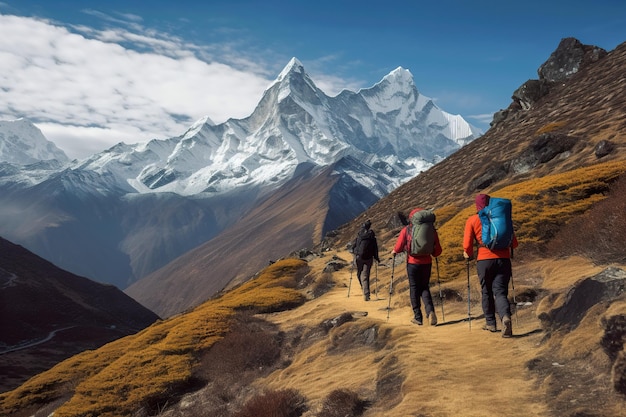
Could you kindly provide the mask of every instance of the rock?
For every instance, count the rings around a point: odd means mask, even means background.
[[[563,38],[557,48],[551,55],[547,61],[539,67],[538,71],[539,79],[551,82],[561,82],[577,73],[580,69],[597,61],[607,55],[607,51],[596,46],[588,45],[583,45],[579,40],[570,37],[568,38]]]
[[[604,351],[612,361],[616,360],[619,354],[624,348],[624,343],[626,343],[626,315],[621,314],[602,319],[602,325],[604,330],[604,334],[599,344],[603,347]]]
[[[520,110],[527,110],[542,97],[549,94],[551,82],[544,80],[528,80],[514,92],[512,98]]]
[[[540,164],[545,163],[555,158],[556,156],[572,150],[573,146],[578,142],[578,138],[573,137],[562,134],[548,133],[544,133],[531,142],[530,146],[521,153],[516,159],[512,161],[511,167],[514,173],[522,173],[526,172]]]
[[[562,305],[550,311],[541,313],[538,317],[546,328],[551,329],[571,330],[578,326],[578,325],[590,308],[598,304],[609,302],[623,296],[626,291],[626,271],[619,268],[609,267],[597,275],[580,281],[572,288],[568,292]]]
[[[519,114],[520,111],[528,110],[543,97],[549,94],[551,89],[555,84],[564,82],[583,68],[596,62],[608,54],[606,50],[592,45],[583,45],[579,40],[570,37],[562,39],[557,48],[551,55],[538,69],[539,80],[528,80],[513,93],[511,105],[505,110],[501,110],[495,113],[490,126],[493,127],[504,120]]]
[[[619,354],[612,368],[611,374],[611,378],[614,389],[622,395],[626,395],[626,354],[622,349]]]
[[[468,185],[471,192],[479,191],[484,189],[506,177],[509,171],[509,164],[507,163],[499,164],[495,163],[492,165],[488,166],[486,170],[470,181],[469,185]]]
[[[601,141],[597,143],[594,149],[595,156],[598,158],[601,158],[608,155],[614,150],[615,146],[613,143],[607,140],[601,140]]]

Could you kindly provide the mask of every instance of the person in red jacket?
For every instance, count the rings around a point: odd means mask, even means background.
[[[510,248],[491,250],[483,245],[482,238],[482,226],[478,214],[474,214],[468,218],[465,225],[463,243],[464,256],[468,263],[474,254],[474,242],[478,243],[477,260],[477,271],[480,281],[482,297],[482,307],[486,322],[482,329],[493,332],[497,332],[496,321],[496,312],[502,321],[502,337],[512,337],[511,311],[508,296],[508,288],[512,273],[511,259],[512,249],[519,245],[514,233]],[[478,212],[489,204],[490,196],[486,194],[478,194],[475,199],[476,211]]]
[[[432,256],[437,257],[442,253],[442,250],[437,232],[435,231],[435,239],[433,253],[428,255],[414,256],[410,255],[410,224],[401,230],[400,234],[392,252],[395,260],[395,254],[407,251],[407,274],[409,283],[410,297],[414,317],[411,321],[418,325],[423,325],[423,319],[420,300],[424,302],[424,308],[427,318],[429,318],[431,325],[437,325],[437,320],[429,284],[430,284],[432,264]],[[416,208],[409,214],[409,220],[417,212],[423,210],[422,208]]]

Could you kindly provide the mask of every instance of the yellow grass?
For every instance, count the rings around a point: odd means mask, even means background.
[[[359,291],[352,288],[350,298],[347,293],[350,277],[347,269],[332,274],[338,284],[331,292],[296,309],[271,315],[270,319],[287,331],[301,325],[312,326],[346,312],[367,313],[365,317],[333,329],[328,338],[313,344],[298,356],[291,365],[255,382],[257,389],[291,387],[301,392],[310,402],[313,416],[323,398],[336,389],[349,389],[359,394],[361,398],[380,398],[377,385],[384,378],[396,376],[395,401],[375,404],[365,412],[367,417],[402,416],[463,417],[547,417],[552,415],[546,400],[546,391],[527,367],[527,363],[543,353],[550,345],[542,345],[543,335],[535,306],[520,310],[513,324],[515,338],[503,339],[499,334],[480,330],[484,320],[476,318],[482,313],[476,301],[471,306],[472,321],[470,326],[466,301],[449,301],[444,304],[445,323],[438,305],[439,326],[417,326],[411,323],[412,312],[408,304],[408,293],[393,293],[391,303],[388,298],[390,268],[381,268],[379,272],[380,284],[378,296],[366,303]],[[540,261],[528,272],[518,265],[514,273],[520,282],[534,278],[548,283],[554,290],[570,288],[577,280],[600,272],[600,268],[581,258],[569,260]],[[597,353],[599,327],[588,318],[587,328],[562,340],[565,358],[596,352],[596,361],[603,356]],[[347,351],[335,355],[332,346],[350,333],[365,332],[370,330],[386,341],[379,346],[354,343]],[[624,409],[607,406],[606,415],[617,416]],[[444,288],[464,288],[456,283],[445,283]],[[395,268],[396,279],[402,272],[403,264]],[[471,280],[474,285],[478,279],[472,269]],[[337,256],[347,258],[349,253],[339,252]],[[472,290],[477,302],[480,297],[478,291]]]
[[[567,223],[570,219],[588,210],[592,205],[605,198],[608,185],[626,170],[626,161],[597,165],[578,169],[565,173],[548,176],[509,186],[489,194],[493,196],[511,199],[513,204],[513,218],[516,235],[521,246],[527,244],[542,243],[540,237],[543,228],[550,225]],[[441,224],[439,220],[448,217],[447,213],[440,216],[438,212],[438,232],[444,250],[439,261],[443,281],[454,279],[464,275],[465,264],[463,258],[462,242],[465,223],[468,217],[476,213],[473,201],[469,205],[461,210],[447,222]]]

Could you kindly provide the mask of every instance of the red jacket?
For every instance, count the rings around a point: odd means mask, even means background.
[[[410,247],[408,225],[401,230],[401,231],[393,250],[393,254],[407,251],[407,262],[411,264],[431,264],[432,260],[431,255],[410,256],[409,251]],[[432,256],[437,257],[442,253],[442,247],[441,247],[437,231],[435,229],[435,241]],[[409,218],[417,211],[422,209],[415,209],[410,213]]]
[[[478,242],[479,247],[478,249],[477,260],[504,258],[511,258],[511,252],[510,248],[491,250],[484,246],[482,242],[482,225],[478,214],[476,214],[467,218],[464,231],[463,246],[464,252],[472,259],[474,252],[474,241]],[[515,248],[518,246],[518,242],[514,234],[511,248]]]

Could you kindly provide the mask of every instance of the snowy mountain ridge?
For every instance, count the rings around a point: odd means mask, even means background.
[[[41,131],[34,125],[28,121],[23,119],[18,119],[13,121],[0,121],[0,162],[6,162],[17,165],[26,165],[48,160],[56,160],[62,163],[70,162],[68,156],[52,142],[46,139]]]
[[[297,58],[293,58],[266,90],[258,106],[249,117],[239,120],[231,119],[217,126],[207,117],[200,119],[179,137],[131,145],[120,143],[85,160],[69,164],[72,170],[88,170],[115,177],[119,187],[130,193],[173,192],[182,195],[193,195],[203,193],[217,194],[230,191],[244,185],[278,185],[291,177],[298,165],[306,162],[325,167],[347,156],[352,156],[388,177],[386,193],[481,134],[462,118],[442,111],[428,98],[418,93],[409,70],[398,67],[371,88],[363,89],[356,93],[344,89],[337,97],[330,97],[318,89]],[[57,159],[68,162],[61,154]]]

